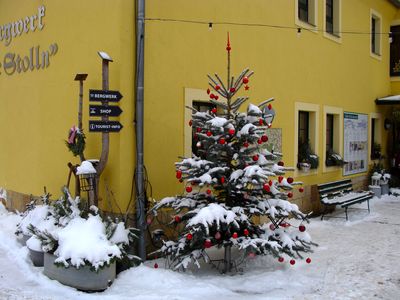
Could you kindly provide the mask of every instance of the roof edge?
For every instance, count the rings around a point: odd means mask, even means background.
[[[390,2],[395,6],[398,8],[400,8],[400,1],[398,0],[389,0],[389,2]]]

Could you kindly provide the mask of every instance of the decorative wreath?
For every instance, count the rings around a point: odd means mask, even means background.
[[[70,128],[67,141],[65,141],[68,148],[73,154],[75,156],[77,156],[83,154],[85,147],[85,136],[81,129],[75,126],[74,126]]]

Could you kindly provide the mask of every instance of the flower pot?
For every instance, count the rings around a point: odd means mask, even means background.
[[[22,246],[26,246],[26,244],[27,240],[31,238],[31,235],[22,234],[22,235],[18,237],[18,241]]]
[[[40,251],[36,251],[28,248],[29,250],[30,257],[32,262],[34,266],[39,267],[43,267],[44,265],[44,252]]]
[[[384,195],[389,194],[389,184],[387,183],[381,183],[381,194]]]
[[[304,172],[308,172],[311,168],[311,164],[307,163],[300,163],[299,165],[301,170]]]
[[[44,253],[44,274],[51,279],[56,280],[63,284],[76,288],[76,289],[89,292],[102,291],[108,288],[114,280],[116,276],[116,265],[113,263],[97,271],[92,271],[89,266],[83,266],[78,269],[72,266],[67,268],[63,267],[59,267],[53,263],[57,257],[54,254]]]
[[[370,191],[374,192],[375,196],[379,198],[381,197],[381,187],[379,186],[374,185],[370,185],[369,188]]]

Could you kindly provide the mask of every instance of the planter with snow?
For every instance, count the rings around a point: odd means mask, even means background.
[[[39,267],[43,267],[44,265],[44,253],[41,246],[42,246],[40,241],[36,236],[32,236],[27,240],[26,245],[29,251],[29,254],[32,262],[34,266]]]

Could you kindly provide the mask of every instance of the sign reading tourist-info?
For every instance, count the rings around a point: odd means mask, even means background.
[[[349,175],[368,171],[367,170],[368,161],[368,115],[363,114],[344,112],[344,160],[348,162],[344,167],[343,171],[343,175]]]

